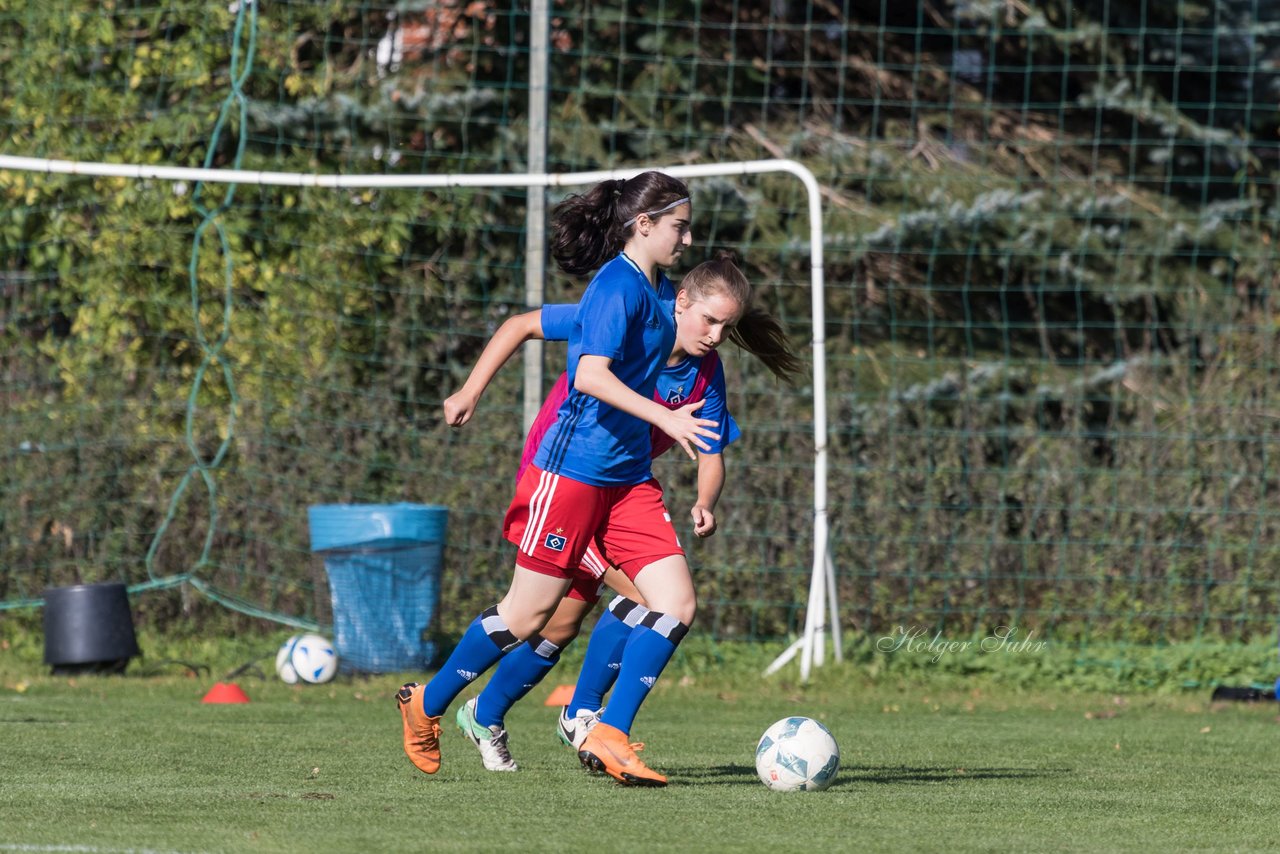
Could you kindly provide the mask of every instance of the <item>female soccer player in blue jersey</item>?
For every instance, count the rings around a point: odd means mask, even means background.
[[[722,438],[698,455],[697,499],[691,510],[694,536],[710,536],[716,530],[715,507],[724,483],[723,449],[740,434],[725,406],[724,373],[715,349],[727,336],[760,359],[781,378],[788,380],[800,367],[779,324],[767,312],[751,304],[752,286],[732,261],[724,258],[699,265],[683,277],[674,307],[677,335],[675,347],[658,379],[654,398],[672,407],[702,400],[701,416],[720,422]],[[568,593],[542,631],[505,657],[483,692],[460,708],[457,718],[462,732],[479,749],[486,768],[497,771],[516,770],[503,724],[505,712],[551,670],[564,647],[573,640],[601,593],[601,579],[620,594],[597,622],[572,702],[562,712],[557,727],[563,741],[578,749],[598,717],[602,699],[616,678],[624,643],[648,612],[642,597],[628,578],[589,547]],[[530,338],[567,339],[576,305],[550,305],[507,320],[486,347],[463,387],[443,403],[446,422],[457,427],[469,422],[483,392],[503,363]],[[520,471],[532,459],[567,390],[564,374],[553,387],[529,433]],[[654,458],[673,446],[672,440],[655,430],[651,434]]]
[[[713,421],[695,416],[699,403],[672,410],[652,399],[657,377],[675,342],[674,321],[664,303],[670,303],[673,288],[661,270],[673,265],[690,242],[690,200],[684,183],[661,173],[647,172],[627,180],[605,181],[583,196],[572,196],[555,209],[552,254],[564,270],[577,275],[598,269],[580,301],[568,346],[569,393],[534,460],[522,476],[504,522],[504,534],[519,550],[508,594],[473,622],[442,668],[425,687],[408,682],[397,695],[403,721],[405,751],[420,770],[434,774],[439,768],[440,717],[459,692],[503,655],[540,630],[563,598],[588,546],[594,542],[607,560],[629,576],[647,601],[651,611],[628,638],[612,700],[580,751],[580,757],[625,784],[663,786],[667,778],[645,766],[636,756],[628,736],[637,711],[693,620],[696,602],[688,566],[650,468],[650,424],[673,438],[692,458],[720,436]]]

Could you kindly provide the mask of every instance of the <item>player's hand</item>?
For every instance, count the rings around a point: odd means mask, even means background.
[[[718,427],[718,422],[697,417],[694,413],[703,406],[704,401],[699,400],[675,410],[671,410],[659,427],[682,447],[691,459],[697,460],[695,448],[710,452],[710,447],[704,439],[720,440],[720,435],[709,428]]]
[[[464,389],[447,398],[442,405],[445,420],[448,425],[454,427],[461,427],[470,420],[478,403],[478,396],[470,393]]]
[[[693,519],[695,536],[703,538],[713,535],[717,529],[717,521],[713,511],[709,508],[701,505],[695,505],[691,510],[691,515]]]

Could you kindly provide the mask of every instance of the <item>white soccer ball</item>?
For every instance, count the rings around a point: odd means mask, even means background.
[[[294,684],[300,680],[310,683],[322,683],[330,681],[337,672],[337,658],[335,650],[329,640],[317,634],[293,635],[280,646],[276,658],[276,671],[281,680],[289,684]]]
[[[295,635],[287,639],[279,648],[277,652],[275,666],[277,674],[281,680],[288,684],[295,684],[298,680],[298,674],[292,663],[292,653],[299,637]]]
[[[794,716],[777,721],[766,730],[758,744],[755,757],[757,774],[762,782],[771,789],[778,791],[820,791],[830,786],[836,776],[839,765],[839,748],[831,733],[818,721],[806,717]]]

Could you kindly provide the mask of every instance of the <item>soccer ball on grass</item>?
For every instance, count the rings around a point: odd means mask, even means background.
[[[276,655],[276,672],[283,681],[289,684],[296,684],[299,680],[310,683],[322,683],[330,681],[337,672],[337,658],[335,650],[329,640],[317,634],[303,634],[291,636],[281,645]]]
[[[757,774],[762,782],[771,789],[778,791],[819,791],[827,788],[835,780],[839,765],[839,748],[831,733],[819,722],[808,717],[794,716],[777,721],[766,730],[758,744],[755,757]]]

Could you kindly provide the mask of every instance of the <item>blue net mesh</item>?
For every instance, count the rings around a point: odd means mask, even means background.
[[[309,508],[312,548],[323,555],[332,601],[335,646],[342,672],[383,672],[425,669],[436,649],[428,634],[438,606],[447,514],[446,508],[423,505],[401,504],[393,505],[322,505]]]

